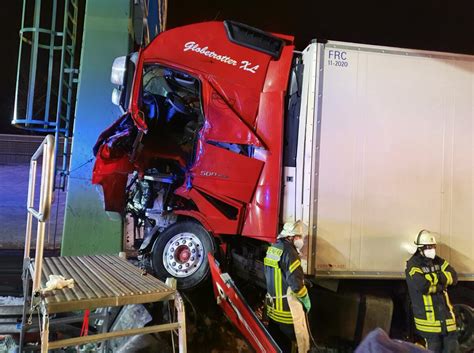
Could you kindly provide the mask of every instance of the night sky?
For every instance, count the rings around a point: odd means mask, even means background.
[[[461,53],[474,54],[474,0],[419,0],[381,1],[369,0],[349,1],[345,0],[305,1],[295,0],[285,1],[275,0],[271,1],[245,0],[236,1],[222,0],[207,1],[189,0],[169,0],[168,28],[201,21],[230,19],[245,23],[265,30],[294,35],[296,39],[297,49],[301,50],[314,38],[413,48]],[[0,61],[3,70],[0,82],[0,133],[19,133],[18,129],[10,127],[13,109],[15,83],[22,1],[18,0],[1,1],[0,10],[0,35],[3,48]]]

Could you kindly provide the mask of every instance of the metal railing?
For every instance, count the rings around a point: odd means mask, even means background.
[[[50,215],[54,180],[54,165],[55,143],[53,135],[47,135],[32,157],[30,163],[29,180],[27,206],[27,219],[25,239],[24,266],[28,266],[30,262],[31,239],[32,233],[33,217],[38,221],[34,263],[33,294],[40,290],[45,235],[46,223]],[[41,183],[38,210],[34,209],[37,170],[38,160],[42,155]]]

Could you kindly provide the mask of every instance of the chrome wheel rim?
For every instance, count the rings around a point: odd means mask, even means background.
[[[187,232],[179,233],[174,236],[166,243],[163,254],[163,263],[165,268],[172,276],[180,278],[188,277],[196,272],[204,261],[204,249],[200,240],[195,234]]]

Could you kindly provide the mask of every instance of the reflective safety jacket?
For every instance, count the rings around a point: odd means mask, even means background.
[[[307,289],[304,283],[304,273],[301,264],[299,255],[294,245],[289,241],[285,239],[280,239],[273,245],[268,248],[264,262],[267,291],[266,309],[268,317],[277,322],[288,324],[293,324],[293,319],[288,304],[286,294],[289,286],[294,294],[298,297],[304,297],[307,293]]]
[[[407,261],[406,274],[406,279],[412,304],[415,324],[417,330],[423,334],[438,334],[455,331],[456,329],[456,324],[452,306],[447,291],[447,286],[457,284],[457,274],[447,261],[437,256],[433,260],[423,256],[418,252]]]

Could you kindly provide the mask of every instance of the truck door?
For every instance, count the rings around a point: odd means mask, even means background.
[[[215,296],[218,304],[222,309],[227,317],[246,339],[257,352],[281,353],[281,350],[260,321],[256,316],[244,299],[228,273],[221,273],[218,263],[209,252],[208,256]]]

